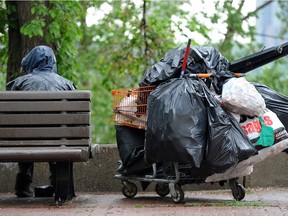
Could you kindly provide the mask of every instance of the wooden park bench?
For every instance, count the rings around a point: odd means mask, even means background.
[[[0,162],[56,162],[56,177],[55,202],[70,200],[75,196],[74,190],[73,173],[73,162],[84,162],[88,160],[90,155],[91,136],[90,121],[90,91],[83,91],[78,90],[74,91],[0,91]]]

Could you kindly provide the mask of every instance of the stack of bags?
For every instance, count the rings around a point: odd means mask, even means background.
[[[195,168],[201,170],[205,169],[206,181],[211,182],[223,180],[249,175],[253,170],[254,164],[270,156],[278,153],[288,148],[287,136],[288,120],[288,97],[284,96],[261,84],[248,82],[244,77],[239,77],[229,71],[229,62],[216,49],[209,47],[190,47],[187,63],[187,67],[184,77],[180,77],[185,47],[178,47],[167,52],[161,60],[148,69],[138,86],[158,86],[148,97],[147,110],[147,126],[145,131],[141,131],[141,135],[134,138],[140,140],[134,149],[120,151],[125,147],[137,142],[127,142],[127,133],[123,136],[121,130],[135,134],[127,128],[116,127],[119,152],[125,152],[126,163],[122,162],[120,173],[129,174],[141,173],[143,169],[147,170],[152,163],[161,164],[173,162],[190,165]],[[200,73],[211,73],[210,79],[192,78],[188,75]]]
[[[148,99],[148,110],[144,149],[144,160],[149,164],[160,162],[178,162],[184,164],[191,164],[196,168],[204,167],[211,173],[222,173],[253,156],[258,154],[259,149],[270,146],[281,140],[287,138],[287,133],[284,126],[272,109],[266,106],[266,100],[259,91],[263,86],[256,88],[255,84],[250,83],[243,77],[238,77],[228,70],[229,62],[216,49],[209,47],[190,47],[190,52],[188,56],[187,67],[184,78],[179,78],[185,50],[184,46],[168,51],[161,60],[150,68],[146,73],[139,84],[141,86],[157,85],[156,89],[151,93]],[[190,73],[208,73],[212,75],[210,79],[188,78]]]

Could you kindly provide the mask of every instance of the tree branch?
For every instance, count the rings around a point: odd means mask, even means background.
[[[233,26],[228,26],[227,29],[227,33],[226,31],[225,37],[220,47],[220,50],[224,48],[228,40],[233,37],[233,36],[235,32]],[[256,8],[254,11],[250,12],[244,17],[240,20],[244,21],[246,20],[253,15],[258,12],[265,7],[273,2],[273,0],[269,0],[267,1]],[[240,2],[239,9],[238,7],[237,12],[239,12],[241,11],[245,0],[243,0]]]
[[[256,13],[265,7],[273,2],[273,0],[268,0],[268,1],[257,7],[254,11],[250,12],[244,17],[242,19],[243,21],[247,19],[252,16],[252,15]]]
[[[145,52],[144,50],[145,57],[148,52],[149,46],[147,39],[146,28],[147,30],[146,14],[146,2],[147,4],[146,0],[144,0],[143,3],[143,15],[141,24],[143,31],[143,35],[145,47]]]

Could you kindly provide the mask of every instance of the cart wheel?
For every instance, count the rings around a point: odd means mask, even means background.
[[[129,182],[125,181],[127,182],[123,182],[123,186],[124,185],[122,189],[122,192],[125,197],[129,198],[133,198],[137,193],[137,186],[133,183]]]
[[[232,193],[233,196],[236,201],[241,201],[245,196],[245,189],[242,185],[237,183],[238,182],[234,180],[230,180],[230,182],[229,180],[230,186]]]
[[[155,187],[155,190],[157,194],[161,197],[164,197],[169,194],[170,191],[169,188],[168,184],[161,184],[157,183]]]
[[[173,202],[177,204],[182,202],[184,199],[184,193],[182,189],[179,185],[175,184],[174,189],[175,187],[175,193],[171,193],[171,197]]]
[[[242,184],[245,189],[246,187],[246,176],[244,176],[243,179],[243,183]]]

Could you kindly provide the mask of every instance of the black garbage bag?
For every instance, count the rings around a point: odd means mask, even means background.
[[[149,172],[153,169],[149,166],[147,166],[144,160],[144,146],[145,134],[145,130],[134,128],[119,125],[115,125],[117,146],[119,154],[121,161],[120,167],[118,170],[119,173],[124,175],[139,174],[147,174],[148,170]]]
[[[118,170],[117,169],[118,173],[122,174],[126,176],[135,175],[139,176],[152,175],[153,171],[152,167],[151,165],[147,165],[144,159],[144,146],[140,146],[142,147],[137,147],[132,153],[126,165],[121,164]]]
[[[151,93],[148,99],[148,109],[147,126],[145,146],[145,159],[148,163],[161,161],[168,162],[177,162],[191,164],[198,169],[203,161],[206,167],[213,173],[218,173],[223,172],[240,161],[244,160],[257,153],[257,151],[240,126],[237,121],[224,110],[222,108],[215,97],[210,91],[202,80],[185,78],[186,79],[171,79],[160,85]]]
[[[253,145],[240,126],[236,119],[222,108],[215,97],[206,89],[207,100],[208,106],[207,105],[208,125],[209,123],[208,129],[209,135],[207,140],[207,144],[204,162],[209,169],[210,170],[215,173],[219,173],[223,172],[232,166],[248,158],[253,155],[257,154],[257,150]]]
[[[145,131],[145,130],[118,125],[115,125],[116,133],[116,138],[117,146],[120,158],[124,166],[126,166],[131,158],[131,156],[135,150],[135,149],[141,147],[139,148],[144,147]]]
[[[185,79],[175,78],[167,81],[158,86],[150,95],[148,99],[148,109],[147,124],[145,146],[145,159],[148,163],[161,162],[165,161],[174,162],[190,163],[197,167],[200,167],[204,154],[206,142],[207,120],[207,116],[205,104],[205,95],[202,88],[203,81],[186,78]]]
[[[187,68],[186,72],[191,73],[210,73],[213,75],[211,79],[216,92],[221,95],[222,87],[227,77],[228,78],[234,77],[233,73],[229,72],[228,69],[229,63],[227,59],[221,55],[219,51],[212,47],[190,47],[189,54],[187,61]],[[157,85],[164,81],[172,78],[176,78],[180,77],[181,69],[184,57],[186,47],[179,47],[169,50],[164,56],[161,60],[148,69],[139,84],[139,86],[144,86]]]
[[[256,83],[251,82],[255,87],[260,94],[261,94],[265,101],[266,105],[266,107],[275,113],[277,113],[276,114],[284,126],[287,131],[288,131],[288,96],[281,94],[272,89],[267,86],[262,84]]]

